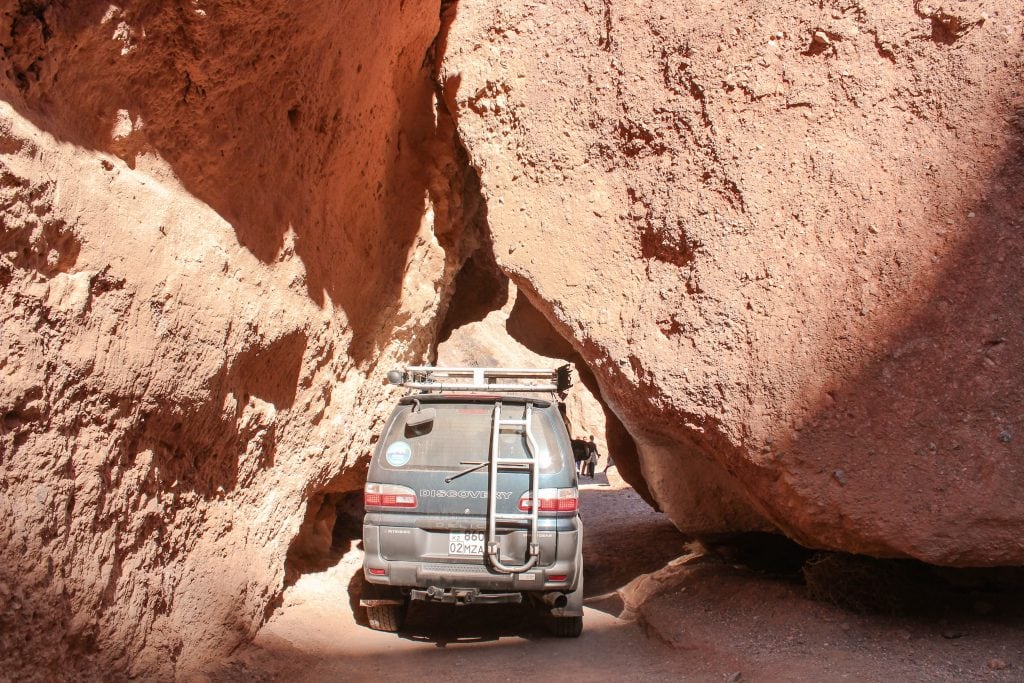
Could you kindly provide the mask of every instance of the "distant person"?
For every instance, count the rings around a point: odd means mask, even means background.
[[[586,453],[587,451],[586,468],[587,476],[592,479],[594,478],[596,468],[598,460],[598,450],[592,434],[586,444]]]
[[[572,439],[571,444],[573,452],[576,470],[579,475],[583,475],[585,471],[585,463],[588,457],[587,442],[581,439]]]
[[[606,460],[606,465],[603,471],[604,474],[607,474],[608,470],[613,466],[617,467],[614,462],[610,451]]]

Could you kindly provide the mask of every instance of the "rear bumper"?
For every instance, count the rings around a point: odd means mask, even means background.
[[[364,561],[364,574],[367,581],[375,584],[406,588],[424,588],[435,586],[447,588],[472,588],[495,591],[548,591],[555,590],[567,592],[575,589],[577,570],[574,561],[564,561],[518,574],[503,574],[495,572],[483,564],[466,564],[401,561],[389,561],[367,555]],[[566,576],[564,580],[552,580],[550,576]],[[369,573],[371,569],[384,572],[383,575]]]

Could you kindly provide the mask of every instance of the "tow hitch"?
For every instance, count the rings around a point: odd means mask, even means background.
[[[447,590],[437,586],[431,586],[425,590],[413,589],[410,593],[410,599],[415,600],[460,605],[483,604],[522,603],[522,593],[482,593],[476,588],[466,589],[454,588]]]

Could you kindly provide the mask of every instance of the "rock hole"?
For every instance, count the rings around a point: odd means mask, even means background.
[[[477,249],[464,264],[455,278],[453,295],[439,335],[439,344],[448,340],[454,330],[465,325],[481,321],[492,311],[501,309],[508,300],[509,294],[508,279],[500,269],[495,261],[490,244]]]
[[[22,422],[20,413],[16,410],[10,410],[5,412],[2,419],[2,423],[4,430],[14,430],[21,426]]]
[[[337,564],[361,539],[363,511],[362,487],[355,490],[316,493],[309,498],[306,515],[298,534],[293,540],[287,552],[285,567],[285,587],[293,585],[302,574],[324,571]]]
[[[455,279],[456,286],[442,330],[437,351],[437,364],[455,366],[488,366],[553,367],[569,362],[577,369],[576,383],[566,399],[566,416],[572,438],[595,436],[602,456],[600,467],[604,468],[605,458],[611,453],[618,471],[646,501],[654,503],[641,472],[635,440],[604,400],[596,378],[584,359],[520,290],[498,269],[492,253],[482,248],[475,253]]]

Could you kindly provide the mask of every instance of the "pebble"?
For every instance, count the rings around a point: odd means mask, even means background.
[[[1012,441],[1013,437],[1011,432],[1007,430],[1000,431],[1000,433],[998,438],[1001,443],[1009,443]]]
[[[844,470],[840,469],[833,470],[833,476],[837,482],[841,485],[845,485],[846,481],[846,476]]]
[[[988,668],[994,670],[1003,670],[1008,668],[1008,664],[1003,660],[999,658],[991,658],[987,663]]]
[[[743,678],[741,672],[734,672],[726,676],[725,680],[729,683],[739,683]]]

